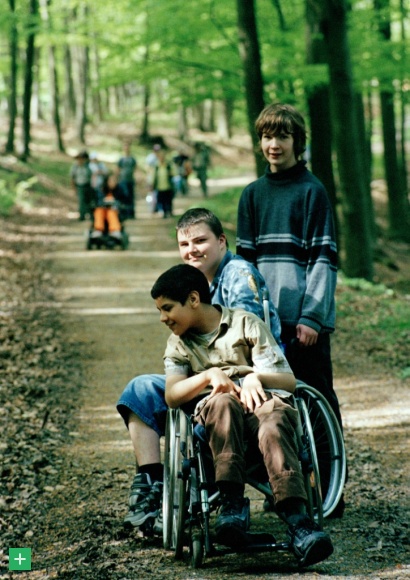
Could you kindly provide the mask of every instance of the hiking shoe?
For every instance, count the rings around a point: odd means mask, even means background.
[[[158,509],[158,514],[156,518],[155,519],[153,527],[153,532],[155,535],[162,536],[163,534],[163,517],[162,502],[161,500],[161,505],[159,511]]]
[[[295,525],[289,525],[288,534],[290,538],[291,546],[298,560],[300,566],[310,566],[328,558],[333,552],[333,546],[329,535],[325,532],[321,530],[319,526],[308,517],[304,517]]]
[[[250,526],[250,499],[239,496],[227,495],[223,494],[221,497],[221,503],[215,525],[216,541],[221,544],[232,547],[237,547],[246,544],[248,541],[247,531]]]
[[[131,488],[129,498],[129,511],[124,520],[124,524],[128,527],[139,527],[149,518],[157,518],[161,511],[163,483],[158,481],[151,482],[150,476],[146,473],[138,473],[134,478]]]

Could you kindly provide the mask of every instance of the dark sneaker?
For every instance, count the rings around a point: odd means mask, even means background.
[[[158,517],[161,511],[163,483],[158,481],[151,482],[150,476],[146,473],[138,473],[135,477],[131,487],[129,498],[129,511],[124,520],[124,524],[128,527],[139,527],[150,518],[154,519]]]
[[[156,518],[155,519],[153,527],[153,532],[155,535],[162,536],[163,534],[163,519],[162,500],[161,502],[161,506],[159,510],[158,509],[158,514]],[[162,497],[162,491],[161,493],[161,499]]]
[[[320,529],[320,527],[309,518],[305,517],[298,524],[289,526],[288,534],[290,538],[291,546],[298,560],[300,566],[310,566],[328,558],[333,552],[333,546],[329,535]]]
[[[241,496],[235,496],[223,495],[221,498],[221,503],[215,525],[216,539],[217,543],[232,547],[237,547],[248,543],[248,538],[247,531],[250,526],[250,500]]]

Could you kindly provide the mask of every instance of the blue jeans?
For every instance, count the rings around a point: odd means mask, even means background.
[[[150,375],[141,375],[131,380],[125,388],[117,404],[117,410],[123,418],[127,428],[129,413],[132,412],[136,415],[146,424],[154,430],[159,436],[163,436],[165,433],[166,413],[168,408],[165,402],[165,383],[166,379],[165,375],[154,374]]]

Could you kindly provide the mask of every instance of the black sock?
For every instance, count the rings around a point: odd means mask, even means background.
[[[152,482],[157,481],[163,482],[163,465],[160,463],[153,463],[151,464],[146,464],[138,467],[138,473],[147,473],[150,477]]]
[[[221,493],[222,494],[230,496],[236,496],[243,497],[244,491],[244,485],[236,482],[224,481],[218,481],[217,485]]]
[[[298,498],[290,498],[277,504],[276,510],[280,518],[290,525],[296,525],[306,517],[306,505],[304,501]]]

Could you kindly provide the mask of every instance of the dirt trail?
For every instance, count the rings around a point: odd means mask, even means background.
[[[409,559],[406,555],[406,518],[400,511],[406,503],[406,463],[408,452],[404,431],[410,417],[402,409],[410,406],[409,394],[399,380],[391,379],[389,386],[390,397],[383,397],[384,406],[380,406],[381,395],[385,390],[385,380],[362,379],[361,384],[355,376],[339,375],[336,382],[344,413],[351,466],[347,511],[343,520],[332,520],[327,524],[336,545],[335,554],[326,562],[311,571],[299,573],[292,556],[285,554],[269,554],[256,557],[231,556],[209,560],[203,570],[193,571],[183,562],[174,563],[172,554],[163,552],[160,539],[143,539],[123,529],[122,521],[125,514],[128,491],[134,468],[131,446],[124,426],[115,409],[115,404],[121,391],[131,377],[147,372],[162,372],[162,354],[168,332],[160,323],[149,293],[152,283],[161,272],[180,260],[172,236],[175,220],[150,215],[144,199],[137,206],[137,220],[126,223],[131,245],[127,251],[85,251],[84,225],[73,219],[56,231],[55,242],[48,255],[56,282],[55,307],[61,311],[68,347],[79,353],[70,363],[81,371],[81,386],[74,396],[78,411],[69,439],[61,450],[61,460],[58,470],[59,483],[44,500],[47,514],[38,525],[37,535],[33,540],[33,572],[19,574],[20,578],[139,579],[160,579],[281,578],[288,575],[297,578],[385,578],[400,579],[410,577]],[[181,213],[191,204],[200,200],[198,195],[187,199],[176,198],[176,213]],[[259,526],[277,526],[276,517],[259,511]],[[375,428],[383,439],[375,439]],[[391,451],[380,457],[382,449]]]

